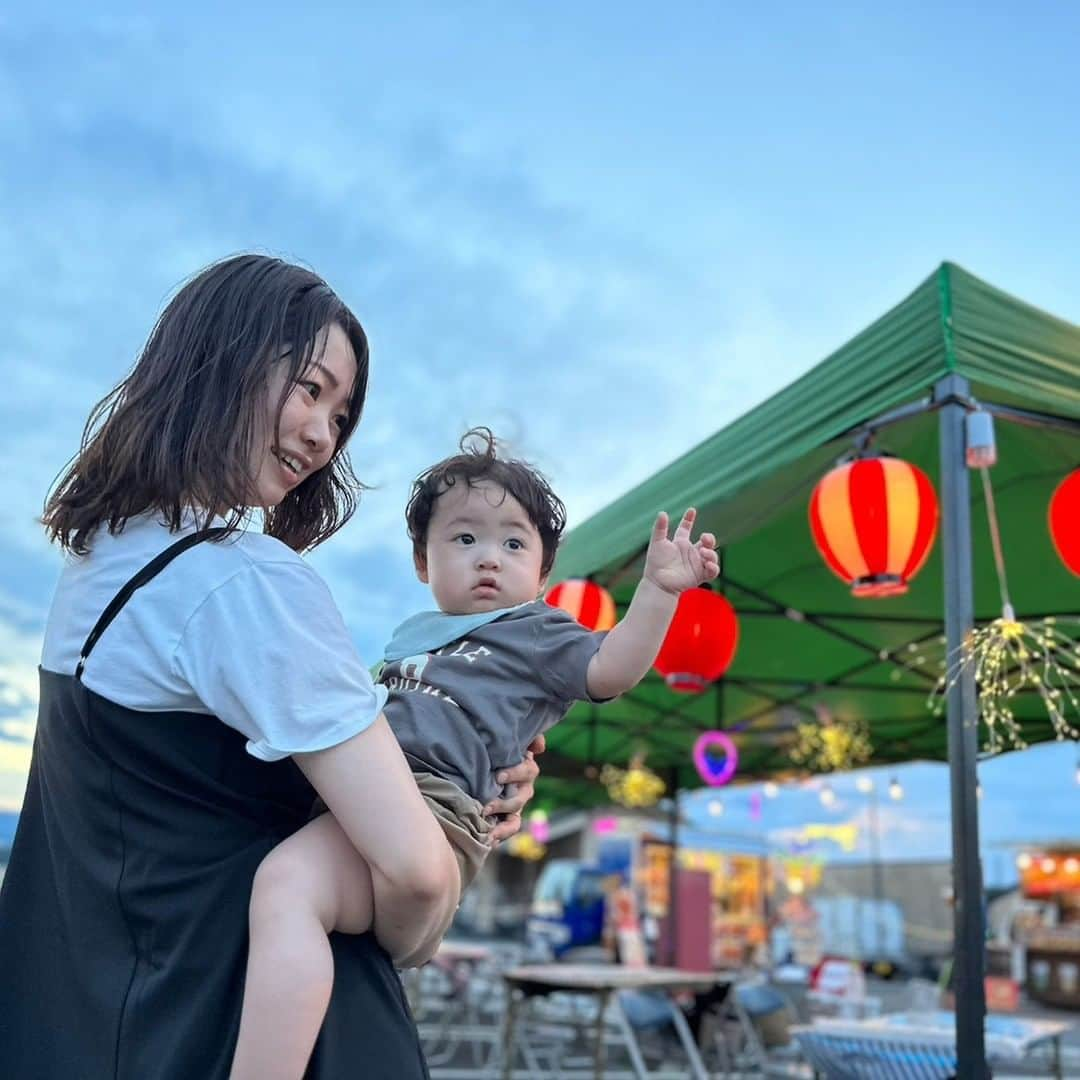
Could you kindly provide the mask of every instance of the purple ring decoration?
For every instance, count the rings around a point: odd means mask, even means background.
[[[693,758],[694,764],[702,780],[710,786],[723,786],[731,780],[735,773],[738,761],[738,753],[735,743],[725,732],[714,730],[702,733],[695,742],[693,749]],[[723,749],[724,757],[720,763],[707,752],[712,747]]]

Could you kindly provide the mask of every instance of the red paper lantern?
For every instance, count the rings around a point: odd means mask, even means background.
[[[817,485],[810,500],[809,515],[813,539],[828,566],[851,587],[855,597],[882,597],[902,594],[927,559],[937,532],[938,504],[932,484],[922,469],[894,457],[859,459],[831,470]]]
[[[616,610],[614,600],[608,591],[595,583],[582,579],[570,579],[552,588],[545,597],[547,603],[564,610],[589,630],[604,631],[611,629],[616,624]]]
[[[700,693],[727,670],[735,654],[739,636],[739,624],[734,608],[724,597],[705,588],[695,588],[682,592],[675,613],[654,665],[672,690],[684,693]]]
[[[1048,522],[1052,541],[1061,560],[1072,573],[1080,576],[1080,468],[1076,468],[1058,485],[1049,503]]]

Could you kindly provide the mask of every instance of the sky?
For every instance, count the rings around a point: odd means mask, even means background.
[[[951,848],[949,772],[943,764],[922,762],[895,769],[870,769],[782,785],[772,795],[758,784],[698,791],[681,796],[681,817],[688,827],[681,841],[688,846],[738,848],[747,843],[774,854],[818,858],[831,865],[865,863],[877,859],[889,863],[940,861],[948,858]],[[979,823],[984,882],[988,888],[1007,888],[1017,883],[1017,855],[1073,844],[1080,849],[1080,762],[1075,747],[1049,743],[1025,751],[986,759],[979,763]],[[836,798],[827,806],[821,797],[826,785]],[[872,782],[872,792],[860,789],[859,778]],[[890,781],[898,780],[897,799],[890,796]]]
[[[413,575],[401,514],[412,476],[451,451],[467,426],[485,423],[550,476],[576,524],[797,377],[912,290],[945,258],[1059,316],[1080,322],[1080,112],[1075,72],[1080,12],[1066,4],[803,4],[657,6],[627,0],[579,5],[552,3],[227,5],[194,2],[166,15],[141,6],[56,4],[0,16],[0,266],[5,331],[0,337],[0,463],[8,480],[0,520],[0,808],[18,808],[29,760],[41,635],[59,562],[35,521],[50,483],[75,451],[89,410],[128,370],[163,305],[185,279],[211,260],[246,249],[274,253],[315,267],[359,314],[372,343],[371,394],[351,452],[357,473],[372,486],[351,524],[311,557],[335,595],[362,655],[374,661],[399,619],[430,603]],[[1037,832],[1036,800],[1006,784],[983,802]],[[942,842],[941,768],[934,773],[925,836]],[[1037,776],[1034,753],[1009,759],[1008,774]],[[1077,788],[1064,782],[1060,815],[1077,821]],[[1072,747],[1054,748],[1061,774],[1072,781]]]

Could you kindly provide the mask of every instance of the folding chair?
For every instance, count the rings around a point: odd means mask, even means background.
[[[796,1018],[795,1009],[780,991],[760,979],[736,984],[726,1001],[726,1021],[716,1033],[716,1038],[722,1041],[721,1053],[726,1065],[737,1073],[781,1078],[813,1078],[813,1070],[803,1060],[798,1046],[791,1037],[791,1024]]]

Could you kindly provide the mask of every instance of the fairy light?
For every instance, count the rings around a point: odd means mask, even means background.
[[[1014,699],[1021,692],[1038,694],[1058,741],[1080,738],[1080,730],[1070,716],[1080,717],[1080,644],[1072,634],[1062,631],[1062,626],[1080,626],[1079,618],[1050,616],[1030,623],[1018,619],[1008,604],[1001,617],[974,629],[965,643],[953,653],[953,659],[929,695],[928,703],[935,714],[942,715],[947,695],[968,668],[974,676],[980,717],[987,727],[987,750],[994,754],[1006,749],[1027,749],[1028,743],[1014,712]],[[1080,784],[1080,764],[1076,780]]]
[[[863,775],[856,778],[856,786],[859,792],[866,794],[871,793],[874,789],[874,782],[871,777]]]
[[[1035,693],[1040,698],[1058,741],[1080,738],[1080,731],[1066,714],[1080,715],[1080,648],[1075,627],[1080,626],[1080,618],[1050,616],[1030,622],[1017,619],[1009,592],[1002,540],[988,467],[993,460],[970,461],[980,472],[1002,612],[1000,617],[971,631],[961,645],[941,664],[944,669],[928,699],[932,711],[940,716],[948,694],[966,672],[973,674],[980,717],[987,729],[987,750],[993,754],[1009,748],[1026,749],[1028,744],[1013,710],[1013,700],[1019,692]],[[1069,633],[1062,632],[1063,625],[1073,630]]]
[[[778,784],[769,780],[763,786],[763,792],[766,798],[777,798],[780,789]],[[1080,782],[1080,762],[1078,762],[1078,767],[1077,771],[1078,777],[1078,782]]]
[[[644,754],[634,754],[626,770],[610,764],[604,766],[600,774],[600,779],[612,800],[628,807],[646,807],[654,805],[660,798],[666,789],[664,781],[644,765]]]
[[[536,840],[532,834],[527,831],[521,831],[510,839],[507,846],[510,854],[526,861],[538,861],[544,857],[547,850],[545,845]]]
[[[835,792],[829,784],[825,784],[822,788],[819,795],[820,800],[823,806],[828,807],[833,806],[836,802],[837,797]]]
[[[707,805],[707,809],[710,816],[715,817],[719,817],[723,815],[725,811],[724,803],[719,799],[714,798],[709,801]]]
[[[1016,862],[1017,868],[1022,871],[1025,871],[1031,868],[1033,861],[1032,856],[1026,852],[1021,854],[1017,857]]]
[[[819,721],[799,724],[796,733],[796,743],[791,752],[791,757],[794,762],[817,772],[845,771],[871,760],[873,750],[869,735],[869,728],[865,721],[857,717],[840,718],[832,717],[822,708],[818,711]]]
[[[543,809],[536,809],[530,813],[528,820],[528,829],[533,838],[540,844],[546,844],[550,837],[550,827],[547,812]]]
[[[898,801],[902,799],[904,795],[904,790],[902,784],[895,776],[890,781],[888,789],[888,793],[891,799]]]

